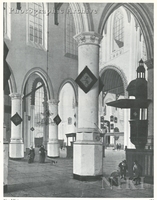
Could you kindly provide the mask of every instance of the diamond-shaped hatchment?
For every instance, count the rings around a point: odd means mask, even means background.
[[[86,66],[83,71],[79,74],[75,81],[84,92],[86,93],[92,88],[95,83],[96,83],[97,79],[87,66]]]
[[[23,121],[19,114],[16,112],[16,114],[9,119],[17,126],[18,125]]]
[[[30,130],[33,131],[35,130],[34,127],[31,127]]]
[[[61,117],[60,119],[59,115],[58,115],[53,119],[54,121],[57,125],[61,122]]]
[[[90,77],[88,73],[84,73],[82,77],[80,79],[81,83],[83,83],[85,87],[89,87],[89,86],[92,82],[92,78]]]

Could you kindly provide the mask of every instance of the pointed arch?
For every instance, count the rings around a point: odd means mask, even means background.
[[[47,92],[43,81],[39,76],[38,78],[36,78],[33,82],[32,86],[32,90],[33,90],[38,86],[36,85],[40,83],[42,85],[43,83],[44,86],[43,87],[44,95],[47,103]],[[31,96],[31,105],[35,105],[35,93],[32,93]]]
[[[149,13],[150,13],[146,5],[145,4],[137,3],[110,3],[108,4],[107,4],[103,11],[100,21],[98,29],[98,33],[102,34],[103,32],[104,27],[108,19],[112,12],[121,6],[123,6],[126,8],[134,15],[138,22],[140,26],[143,33],[146,44],[146,45],[148,60],[153,58],[154,45],[153,36],[154,35],[153,31],[153,19],[151,18]]]
[[[24,94],[25,86],[29,78],[32,74],[37,74],[43,81],[45,85],[47,91],[48,99],[53,99],[54,97],[54,91],[52,86],[51,81],[48,75],[45,71],[40,68],[36,67],[37,68],[34,68],[30,70],[29,70],[25,76],[21,89],[21,94]]]
[[[58,112],[62,120],[62,121],[59,127],[58,137],[63,140],[67,143],[70,144],[72,137],[69,141],[66,141],[66,134],[69,133],[74,133],[76,132],[77,116],[78,115],[77,110],[78,106],[77,99],[77,91],[76,84],[73,79],[67,79],[63,81],[60,87],[58,97],[59,102],[58,107]]]
[[[127,84],[127,79],[124,73],[119,67],[111,65],[109,65],[100,70],[99,75],[101,78],[102,80],[103,74],[104,74],[106,70],[112,70],[118,74],[119,78],[121,78],[123,84],[124,90],[124,95],[126,99],[128,96],[128,94],[126,90],[128,83]],[[112,73],[109,74],[112,76]]]
[[[16,93],[17,92],[17,88],[15,78],[13,72],[11,68],[9,68],[11,73],[10,79],[8,81],[10,93]]]
[[[69,79],[65,79],[61,84],[58,91],[58,100],[59,98],[60,92],[66,83],[70,83],[70,84],[72,87],[74,91],[76,102],[77,104],[78,97],[78,93],[77,86],[75,82],[72,78],[67,78]]]
[[[76,34],[80,33],[81,32],[95,31],[94,30],[94,28],[92,16],[90,12],[90,7],[88,3],[69,3],[70,6],[73,13],[74,21],[76,30]]]

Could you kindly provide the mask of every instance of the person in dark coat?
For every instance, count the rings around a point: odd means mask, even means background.
[[[39,148],[39,161],[40,163],[44,163],[45,161],[46,151],[43,145]]]
[[[142,168],[140,164],[135,160],[133,164],[133,181],[135,182],[135,186],[136,185],[140,184],[142,172]]]
[[[126,179],[126,173],[128,169],[127,163],[126,160],[123,160],[123,161],[119,163],[119,165],[121,180],[123,177],[125,181]]]
[[[34,161],[35,155],[35,151],[32,145],[29,149],[28,158],[28,163],[33,163]]]

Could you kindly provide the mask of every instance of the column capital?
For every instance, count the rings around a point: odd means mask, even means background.
[[[145,61],[145,63],[147,67],[148,70],[151,69],[155,68],[154,67],[154,62],[153,58],[150,59]]]
[[[99,45],[100,42],[103,37],[103,36],[95,32],[91,31],[92,32],[83,32],[78,34],[74,36],[74,39],[77,41],[78,45],[92,44],[93,45]]]
[[[21,94],[17,93],[12,93],[9,95],[11,98],[12,99],[21,99],[22,98]]]
[[[47,103],[50,104],[54,105],[58,105],[59,101],[55,99],[50,99],[52,100],[48,100]]]

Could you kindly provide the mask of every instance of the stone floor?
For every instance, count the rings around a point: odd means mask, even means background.
[[[43,164],[38,162],[38,157],[36,153],[35,163],[28,164],[26,158],[20,161],[9,160],[9,168],[8,187],[8,191],[4,195],[4,197],[68,197],[83,197],[83,198],[87,197],[92,198],[96,197],[113,198],[149,198],[153,198],[153,185],[144,183],[139,185],[135,187],[129,179],[128,182],[123,180],[119,187],[114,186],[111,188],[105,180],[105,178],[108,178],[112,171],[118,169],[119,162],[125,158],[125,152],[122,150],[118,151],[110,150],[106,150],[105,154],[105,158],[103,160],[103,182],[102,180],[90,182],[74,180],[73,177],[73,159],[61,158],[56,159],[57,163],[53,165],[52,160],[48,159]]]

